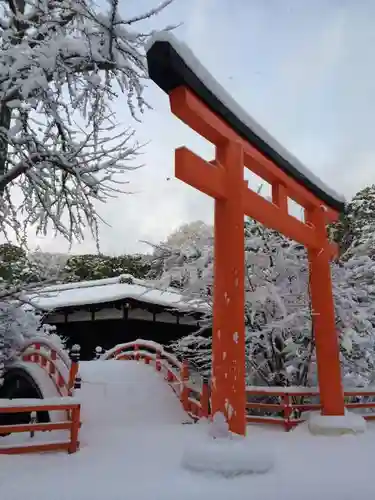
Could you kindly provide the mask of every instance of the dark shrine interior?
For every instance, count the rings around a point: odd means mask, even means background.
[[[99,346],[104,350],[108,350],[119,344],[140,339],[153,341],[165,346],[199,329],[199,322],[203,313],[193,313],[189,315],[190,322],[184,321],[184,314],[159,305],[128,298],[111,302],[62,308],[54,311],[52,315],[45,317],[45,322],[55,326],[58,335],[65,340],[67,349],[71,348],[74,344],[80,345],[80,360],[87,361],[95,358],[95,349]],[[114,316],[101,319],[98,314],[102,310],[120,313],[121,318]],[[144,312],[147,319],[132,318],[132,310]],[[86,317],[80,320],[74,319],[76,313],[85,313]],[[164,313],[168,313],[169,321],[162,321]],[[60,321],[54,321],[56,314],[60,316]]]
[[[153,341],[166,346],[177,339],[189,334],[197,329],[197,325],[178,325],[174,323],[167,323],[146,321],[142,320],[107,319],[105,320],[87,321],[69,322],[56,324],[56,332],[64,339],[66,339],[66,346],[68,349],[75,344],[79,344],[81,348],[80,355],[81,360],[87,361],[95,358],[95,348],[99,346],[106,350],[112,348],[118,344],[140,339]]]

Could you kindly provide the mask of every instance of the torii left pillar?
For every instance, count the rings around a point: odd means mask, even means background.
[[[246,402],[245,369],[244,280],[244,210],[242,196],[244,183],[243,152],[241,144],[231,141],[217,147],[216,156],[217,168],[222,168],[223,184],[225,188],[225,198],[220,197],[220,193],[216,193],[215,202],[214,239],[214,274],[215,278],[214,287],[212,349],[212,413],[220,412],[224,408],[230,429],[237,434],[245,435],[246,429]]]
[[[242,146],[239,142],[230,140],[216,141],[216,143],[216,157],[213,165],[206,162],[185,148],[180,148],[175,151],[175,173],[176,177],[215,199],[214,268],[213,312],[212,353],[212,391],[211,396],[212,414],[224,411],[231,431],[245,436],[246,430],[245,342],[244,307],[244,210],[243,202],[244,184],[244,167]],[[173,109],[179,108],[177,113],[181,116],[186,108],[183,103],[184,99],[183,89],[178,89],[170,96]],[[203,120],[197,128],[207,122]],[[190,116],[190,123],[195,116]],[[210,130],[215,134],[215,129]]]

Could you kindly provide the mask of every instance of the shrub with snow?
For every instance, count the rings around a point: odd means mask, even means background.
[[[20,348],[28,338],[47,336],[63,348],[64,346],[61,340],[54,332],[54,327],[41,323],[42,318],[40,314],[32,309],[23,307],[21,303],[17,301],[0,301],[0,385],[2,381],[3,372],[6,368],[7,364],[14,360],[17,356]]]

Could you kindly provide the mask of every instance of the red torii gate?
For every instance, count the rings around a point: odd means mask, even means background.
[[[176,177],[215,199],[213,336],[212,341],[212,413],[222,412],[226,415],[231,431],[244,435],[246,430],[245,343],[244,310],[244,214],[306,246],[310,264],[310,287],[322,412],[326,415],[344,415],[344,403],[330,270],[330,259],[336,250],[327,239],[326,223],[336,220],[345,202],[317,180],[250,118],[245,116],[250,123],[250,127],[240,115],[245,113],[233,101],[226,105],[222,101],[231,99],[224,91],[214,92],[218,85],[189,50],[168,33],[152,39],[147,54],[150,76],[169,96],[172,113],[217,147],[213,162],[207,162],[183,146],[175,151],[175,173]],[[272,185],[272,203],[250,189],[244,179],[244,166]],[[305,222],[288,215],[288,198],[293,199],[305,209]]]

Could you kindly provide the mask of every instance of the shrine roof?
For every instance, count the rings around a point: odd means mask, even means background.
[[[172,289],[163,290],[157,289],[149,282],[135,278],[129,275],[122,275],[117,277],[104,279],[57,285],[46,287],[29,294],[27,298],[29,304],[46,311],[51,311],[62,308],[107,303],[122,300],[131,299],[172,309],[187,313],[198,312],[207,312],[207,309],[202,302],[191,300],[181,295]]]

